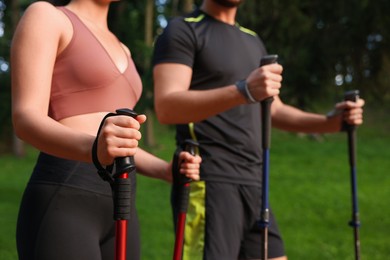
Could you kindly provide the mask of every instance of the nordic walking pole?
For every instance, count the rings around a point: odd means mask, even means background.
[[[268,260],[268,238],[269,216],[269,198],[268,200],[269,192],[269,153],[270,145],[271,125],[271,121],[270,108],[273,101],[273,97],[271,97],[261,101],[261,107],[262,129],[262,138],[263,160],[262,183],[262,202],[261,217],[260,224],[263,229],[263,233],[262,235],[263,239],[262,252],[263,257],[262,260]],[[260,62],[260,66],[276,63],[278,56],[276,55],[267,55],[262,58]]]
[[[181,260],[182,258],[184,237],[184,232],[187,212],[189,200],[189,196],[190,186],[191,179],[179,173],[180,165],[178,158],[180,150],[175,153],[176,160],[173,161],[174,167],[176,167],[176,175],[174,172],[174,180],[179,186],[180,191],[179,192],[179,211],[177,219],[174,252],[173,260]],[[199,145],[197,142],[189,139],[184,142],[185,147],[183,149],[193,155],[196,155],[196,150]]]
[[[351,186],[352,198],[352,219],[349,224],[354,230],[354,243],[355,259],[360,260],[360,247],[359,230],[360,224],[358,207],[357,188],[357,183],[356,160],[356,128],[354,125],[350,125],[344,122],[344,126],[347,132],[348,140],[349,159],[350,169]],[[347,91],[344,95],[344,100],[348,101],[352,101],[356,102],[359,97],[359,90],[353,90]]]
[[[128,157],[120,157],[115,159],[116,168],[116,172],[113,176],[114,180],[113,188],[114,208],[114,219],[116,222],[116,229],[115,252],[115,260],[125,260],[126,258],[127,225],[131,215],[131,195],[132,197],[131,188],[132,184],[131,182],[131,178],[129,178],[129,174],[135,174],[135,167],[134,156]],[[116,111],[118,115],[123,115],[130,116],[134,118],[137,116],[137,113],[129,109],[118,109]]]

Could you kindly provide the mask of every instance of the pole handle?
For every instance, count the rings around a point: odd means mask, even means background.
[[[195,156],[196,154],[196,150],[198,149],[199,145],[200,144],[196,141],[191,139],[186,139],[184,143],[185,147],[184,150],[188,152],[192,155]]]
[[[132,184],[132,179],[128,175],[129,173],[133,173],[136,169],[133,155],[127,157],[119,157],[115,159],[115,172],[113,175],[114,182],[113,187],[114,213],[114,220],[130,220],[131,212],[132,190],[131,192]],[[138,114],[132,110],[127,108],[124,108],[116,110],[117,115],[123,115],[132,117],[136,118]]]
[[[261,110],[262,116],[261,114],[262,122],[262,132],[263,130],[262,139],[262,145],[263,149],[266,149],[270,147],[271,129],[271,121],[270,108],[273,101],[273,97],[269,97],[261,101]],[[260,61],[260,67],[266,65],[272,64],[277,62],[278,56],[279,55],[273,54],[271,55],[267,55],[262,57]]]
[[[129,173],[135,170],[135,164],[133,155],[128,157],[119,157],[115,159],[116,169],[115,173],[113,175],[114,179],[118,175],[124,173],[124,172]],[[117,109],[116,111],[117,115],[122,115],[129,116],[135,118],[139,115],[134,111],[130,109],[126,108],[121,108],[123,109]]]
[[[357,102],[357,101],[359,98],[359,90],[351,90],[344,93],[344,101],[350,101]],[[347,122],[343,121],[343,129],[346,129],[347,131],[351,131],[355,129],[355,126],[353,125],[348,124]]]
[[[271,55],[266,55],[261,58],[260,63],[260,67],[266,65],[272,64],[277,62],[278,56],[277,54],[269,54]]]
[[[180,193],[179,195],[180,199],[179,212],[187,212],[188,205],[189,201],[189,191],[190,187],[189,184],[192,180],[184,175],[179,173],[176,177],[180,178],[179,179],[180,186]],[[195,155],[196,153],[196,149],[198,149],[199,145],[199,143],[195,141],[190,139],[186,139],[184,142],[184,151],[188,151],[191,155]],[[180,170],[180,166],[181,162],[179,162],[178,167],[178,171]]]
[[[351,90],[344,93],[344,100],[348,101],[352,101],[356,102],[358,100],[359,96],[359,90]]]

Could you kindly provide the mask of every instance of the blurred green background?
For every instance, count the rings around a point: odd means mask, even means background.
[[[285,102],[309,111],[325,113],[332,108],[334,102],[339,101],[346,90],[359,89],[362,96],[366,101],[365,122],[358,130],[357,162],[359,207],[361,218],[361,247],[362,259],[371,260],[390,259],[389,216],[390,178],[387,173],[390,168],[390,137],[389,132],[390,86],[390,0],[358,0],[330,1],[274,0],[262,1],[246,0],[239,10],[238,19],[241,25],[253,30],[263,39],[269,52],[279,54],[279,62],[284,66],[282,98]],[[270,177],[270,200],[283,236],[288,256],[291,260],[314,259],[353,259],[353,229],[347,225],[352,216],[350,182],[346,133],[327,135],[302,135],[290,134],[274,130],[272,134]],[[37,156],[37,151],[14,138],[11,121],[11,97],[9,49],[15,27],[24,10],[33,1],[27,0],[0,0],[0,234],[0,260],[17,259],[15,248],[15,227],[19,202]],[[159,125],[153,118],[153,92],[150,63],[154,40],[162,30],[171,17],[191,10],[202,1],[192,0],[123,0],[113,4],[109,17],[110,27],[130,49],[144,85],[144,92],[136,110],[149,116],[148,123],[143,126],[143,147],[169,161],[174,150],[173,131],[171,127]],[[169,202],[170,184],[138,176],[137,204],[142,226],[142,260],[164,260],[172,258],[174,235]]]
[[[270,157],[270,201],[277,218],[278,224],[284,238],[288,257],[293,260],[310,259],[326,260],[335,259],[354,259],[353,250],[353,229],[347,225],[352,216],[351,201],[351,192],[346,133],[339,133],[328,135],[297,135],[273,130]],[[390,138],[388,134],[389,124],[385,117],[374,119],[370,115],[366,115],[366,124],[357,129],[357,157],[358,197],[361,225],[360,230],[362,259],[377,260],[390,259],[390,217],[389,199],[390,195],[390,177],[388,173],[390,166]],[[169,200],[170,184],[138,175],[137,206],[141,222],[142,260],[163,260],[172,259],[174,240],[174,235]],[[19,202],[34,163],[37,153],[33,148],[27,147],[27,155],[21,159],[11,155],[0,155],[1,168],[0,175],[0,259],[5,260],[17,259],[15,248],[15,227]],[[172,139],[174,134],[171,127],[155,125],[159,132],[156,147],[148,150],[169,161],[174,150]]]

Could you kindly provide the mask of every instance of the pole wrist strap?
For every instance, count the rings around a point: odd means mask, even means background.
[[[103,119],[100,124],[97,134],[92,147],[92,159],[93,163],[95,166],[99,175],[103,180],[109,182],[112,186],[114,183],[114,179],[112,175],[113,165],[114,164],[109,165],[105,167],[102,166],[98,159],[97,152],[97,150],[98,138],[103,125],[107,117],[115,116],[118,114],[112,113],[108,113]]]

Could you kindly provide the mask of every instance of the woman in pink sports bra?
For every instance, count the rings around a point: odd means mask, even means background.
[[[138,172],[150,177],[170,181],[172,164],[160,159],[138,147],[138,143],[141,138],[140,126],[147,118],[143,115],[138,115],[135,119],[128,116],[117,116],[109,117],[104,121],[97,137],[99,127],[105,115],[119,108],[134,108],[141,94],[142,88],[141,81],[131,58],[130,52],[110,31],[107,25],[107,16],[110,3],[114,0],[73,0],[67,3],[58,4],[45,2],[36,2],[30,5],[20,21],[14,36],[11,49],[12,79],[12,116],[15,131],[20,138],[40,150],[38,159],[24,193],[20,207],[17,229],[17,248],[20,259],[58,260],[87,259],[114,259],[115,223],[112,216],[112,194],[110,185],[97,174],[97,170],[92,161],[93,153],[99,165],[111,165],[116,157],[134,156]],[[140,259],[138,224],[135,207],[133,206],[128,235],[128,259]],[[180,172],[195,180],[199,180],[199,166],[201,158],[182,151],[179,158],[186,163],[181,164]],[[92,148],[96,138],[97,145],[94,153]]]

